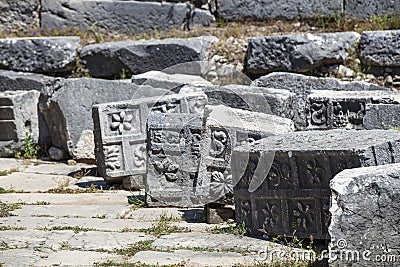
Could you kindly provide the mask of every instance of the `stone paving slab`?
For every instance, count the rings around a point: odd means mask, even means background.
[[[177,249],[182,248],[196,248],[209,249],[223,251],[231,251],[251,253],[256,252],[262,249],[266,246],[272,246],[273,243],[262,240],[246,237],[225,234],[183,233],[175,233],[163,236],[156,240],[152,245],[155,248],[161,250]],[[279,248],[279,245],[275,246]]]
[[[27,266],[31,266],[33,265],[43,257],[47,257],[48,254],[44,252],[31,250],[32,249],[11,249],[9,250],[0,250],[0,263],[5,267],[19,266],[23,267]]]
[[[159,266],[175,264],[184,264],[184,266],[233,266],[239,264],[247,266],[251,266],[255,264],[256,257],[252,256],[244,256],[238,253],[228,252],[214,252],[202,251],[180,250],[170,252],[144,251],[139,252],[129,260],[129,263],[135,263],[150,264]]]
[[[188,208],[189,209],[183,208],[148,208],[144,209],[134,209],[128,212],[124,217],[126,219],[133,219],[136,221],[155,221],[159,219],[161,215],[165,216],[184,220],[189,221],[200,221],[202,216],[203,210],[202,208],[192,208],[194,209]]]
[[[69,218],[61,217],[63,218],[47,217],[32,217],[13,216],[6,218],[0,218],[0,227],[4,226],[19,227],[24,227],[31,230],[43,228],[51,229],[54,227],[68,227],[75,228],[73,227],[93,229],[100,231],[131,231],[148,228],[152,227],[153,223],[151,222],[137,222],[133,220],[117,219],[86,218]],[[202,224],[206,226],[208,225]]]
[[[42,216],[60,217],[67,216],[71,218],[74,217],[90,218],[96,216],[101,216],[106,213],[106,218],[117,218],[124,215],[128,211],[132,208],[128,205],[68,205],[24,205],[20,208],[12,212],[17,216],[23,216],[27,217],[29,216],[33,217]]]
[[[35,266],[93,266],[94,263],[100,263],[109,261],[116,262],[121,262],[122,257],[120,255],[104,253],[105,252],[83,251],[73,251],[63,250],[50,254],[49,254],[47,258],[40,259],[39,261],[35,263]]]
[[[109,191],[101,193],[97,193],[65,194],[39,193],[16,193],[0,194],[0,202],[9,203],[17,203],[34,204],[43,201],[47,202],[53,205],[119,205],[123,205],[128,204],[128,196],[133,195],[129,191],[119,190],[117,191]]]
[[[6,176],[0,176],[0,187],[1,187],[7,190],[12,190],[26,192],[33,192],[31,193],[40,192],[45,192],[49,190],[62,187],[66,187],[70,185],[74,184],[79,180],[68,176],[54,175],[49,175],[30,173],[16,172],[10,174]]]

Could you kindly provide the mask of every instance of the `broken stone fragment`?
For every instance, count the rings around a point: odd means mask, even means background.
[[[329,226],[329,233],[331,238],[330,245],[331,250],[355,252],[360,253],[358,264],[366,266],[370,265],[372,259],[376,259],[377,256],[384,257],[394,263],[398,256],[397,251],[399,242],[400,220],[399,214],[400,212],[398,198],[400,194],[400,164],[389,164],[389,165],[350,169],[342,171],[331,180],[330,185],[332,192],[332,205],[329,210],[332,215],[331,222]],[[349,262],[345,257],[332,257],[329,266],[344,266]],[[368,251],[368,255],[362,252]]]
[[[38,107],[39,97],[40,93],[32,90],[33,91],[12,91],[0,92],[0,157],[11,157],[15,156],[15,153],[19,151],[24,143],[29,144],[27,143],[37,144],[39,139],[39,130]]]
[[[28,72],[43,73],[50,74],[67,72],[70,71],[75,64],[77,55],[77,50],[80,46],[80,38],[72,36],[73,37],[36,37],[0,39],[0,68],[5,69]]]
[[[271,36],[249,38],[244,68],[244,72],[251,78],[256,78],[269,73],[279,71],[302,72],[308,72],[325,65],[341,64],[350,57],[351,52],[355,51],[360,35],[355,32],[344,32],[340,33],[305,34],[297,35]]]
[[[212,36],[203,36],[192,38],[173,38],[161,40],[150,40],[128,41],[112,42],[99,44],[89,45],[83,48],[81,54],[81,58],[86,62],[85,65],[92,77],[107,78],[120,78],[123,76],[129,76],[133,74],[138,74],[150,71],[161,70],[179,64],[195,61],[205,61],[210,45],[218,39]]]

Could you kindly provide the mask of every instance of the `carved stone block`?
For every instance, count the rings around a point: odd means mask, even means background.
[[[189,113],[198,114],[202,112],[207,102],[207,97],[201,93],[170,95],[159,97],[153,97],[136,99],[129,101],[111,103],[95,105],[93,108],[93,114],[95,142],[96,147],[95,151],[97,164],[100,175],[104,177],[107,183],[121,183],[123,178],[129,179],[134,176],[140,181],[146,172],[146,121],[147,117],[151,112],[160,113]]]
[[[14,156],[15,152],[17,152],[21,145],[25,134],[30,135],[35,143],[37,143],[39,139],[39,130],[38,107],[39,97],[40,93],[37,91],[8,91],[4,92],[0,92],[0,157],[7,157]]]
[[[233,148],[242,144],[251,143],[268,136],[290,132],[294,131],[294,125],[291,120],[271,115],[231,108],[220,105],[218,106],[206,106],[205,111],[205,119],[203,137],[201,145],[202,156],[200,160],[199,175],[196,187],[196,195],[200,197],[204,203],[216,202],[229,204],[233,202],[233,185],[231,167],[231,157]]]
[[[148,120],[148,141],[147,154],[148,158],[147,165],[147,175],[145,180],[147,205],[152,206],[170,206],[189,207],[200,206],[195,195],[195,188],[198,170],[200,155],[200,146],[202,123],[202,114],[168,114],[154,113],[149,115]]]
[[[344,169],[395,163],[400,162],[400,135],[398,131],[390,130],[331,130],[329,131],[319,131],[297,132],[268,137],[249,145],[245,145],[235,148],[232,158],[232,165],[233,181],[238,181],[234,188],[236,216],[239,222],[244,222],[252,236],[266,237],[282,236],[306,238],[312,236],[316,239],[328,239],[328,228],[330,221],[330,193],[329,182],[338,173]],[[258,182],[259,188],[250,188],[254,182]]]
[[[365,117],[371,118],[372,114],[368,115],[366,114],[376,112],[372,109],[365,110],[367,105],[368,107],[371,103],[376,104],[382,103],[400,107],[400,94],[395,92],[385,91],[336,91],[320,90],[318,91],[314,91],[308,96],[307,101],[306,113],[307,115],[307,129],[335,129],[339,128],[352,129],[380,129],[382,128],[378,120],[373,121],[369,120],[366,128],[365,121]]]

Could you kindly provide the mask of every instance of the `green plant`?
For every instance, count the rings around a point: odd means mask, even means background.
[[[147,240],[143,241],[140,241],[136,243],[129,247],[121,249],[116,249],[114,252],[120,255],[133,256],[138,252],[142,251],[151,250],[152,248],[151,244],[153,243],[153,240]]]
[[[238,235],[245,236],[247,232],[247,230],[244,222],[240,222],[242,223],[231,225],[230,225],[227,227],[221,228],[216,226],[216,227],[209,230],[211,233],[218,234],[222,234],[220,233],[227,234]]]
[[[168,215],[162,214],[160,217],[158,222],[150,228],[145,229],[141,229],[140,231],[158,237],[169,234],[179,232],[190,232],[190,229],[181,227],[175,226],[170,225],[170,222],[175,222],[179,220],[181,220]]]
[[[0,217],[8,217],[12,215],[11,212],[12,211],[20,208],[21,204],[10,204],[4,203],[0,201]]]
[[[22,140],[22,143],[20,151],[18,151],[15,155],[16,158],[29,159],[35,159],[37,158],[38,150],[38,145],[34,143],[34,141],[31,135],[32,134],[25,133]]]
[[[0,225],[0,231],[4,231],[11,230],[13,231],[26,230],[26,227],[9,226],[6,226]]]

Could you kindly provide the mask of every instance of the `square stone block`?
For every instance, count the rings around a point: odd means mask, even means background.
[[[191,93],[187,94],[168,95],[160,97],[153,97],[137,99],[126,101],[95,105],[93,109],[94,132],[96,149],[95,150],[97,164],[100,175],[104,177],[107,183],[120,183],[124,177],[135,176],[143,177],[146,172],[146,120],[150,113],[184,113],[201,114],[207,102],[207,97],[202,93]]]
[[[254,143],[245,145],[235,148],[232,158],[232,181],[236,181],[234,189],[236,214],[238,222],[244,222],[252,236],[260,237],[265,236],[270,237],[281,236],[305,238],[328,239],[328,228],[330,221],[330,192],[329,183],[336,174],[345,169],[388,164],[400,162],[400,132],[393,130],[330,130],[328,131],[319,131],[297,132],[268,137]],[[259,185],[255,189],[254,184]]]

